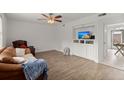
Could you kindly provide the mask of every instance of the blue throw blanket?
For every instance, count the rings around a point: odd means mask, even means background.
[[[25,76],[27,80],[33,80],[37,79],[40,75],[43,75],[44,78],[42,78],[46,80],[48,76],[47,73],[48,69],[47,64],[47,62],[41,59],[37,59],[35,62],[29,61],[28,63],[24,64],[22,64],[23,69]]]

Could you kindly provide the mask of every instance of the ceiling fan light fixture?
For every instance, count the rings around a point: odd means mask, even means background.
[[[49,21],[48,19],[48,23],[51,24],[55,23],[55,21],[50,19]]]
[[[61,21],[63,20],[59,19],[63,17],[60,15],[55,16],[53,13],[49,13],[49,15],[44,14],[40,14],[46,19],[37,19],[40,20],[47,20],[47,23],[52,24],[54,24],[56,22],[63,22]]]

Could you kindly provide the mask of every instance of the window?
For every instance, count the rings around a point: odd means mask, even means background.
[[[0,47],[2,47],[2,17],[0,15]]]
[[[113,44],[119,43],[123,43],[123,39],[122,41],[123,37],[122,33],[123,35],[122,31],[116,30],[118,31],[112,31],[112,48],[116,48],[115,47]]]

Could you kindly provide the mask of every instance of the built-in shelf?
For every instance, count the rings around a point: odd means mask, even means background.
[[[73,43],[77,43],[84,44],[94,44],[94,40],[96,39],[81,39],[77,40],[73,40]]]
[[[85,25],[81,25],[73,26],[73,30],[72,37],[73,43],[86,44],[94,44],[95,42],[95,24],[83,24]],[[91,35],[89,38],[85,38],[79,39],[78,34],[80,32],[86,32],[84,31],[88,31],[92,34]]]
[[[96,43],[96,39],[97,41],[96,35],[97,27],[96,29],[97,25],[96,24],[90,23],[89,24],[85,24],[77,25],[72,27],[72,42],[71,51],[73,55],[75,55],[85,58],[96,61],[97,59],[97,54],[96,50],[97,52],[96,46],[97,48]],[[79,32],[88,32],[86,31],[90,32],[90,33],[89,37],[85,37],[79,38]]]

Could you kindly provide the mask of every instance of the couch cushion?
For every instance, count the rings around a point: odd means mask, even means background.
[[[19,62],[15,62],[15,60],[11,57],[16,57],[16,49],[12,47],[7,47],[7,48],[3,50],[3,51],[0,55],[0,61],[2,62],[4,60],[3,64],[4,63],[17,63]],[[31,53],[29,48],[26,48],[24,52],[26,52],[23,54],[30,54]],[[7,61],[8,61],[9,62],[7,62]],[[3,58],[4,58],[4,59],[3,59]]]
[[[30,54],[31,52],[32,51],[28,48],[25,48],[25,54]]]
[[[14,48],[12,47],[8,47],[5,49],[4,50],[0,55],[1,56],[5,56],[3,55],[8,56],[14,57],[15,55],[16,57],[16,52]]]
[[[6,48],[5,46],[4,48],[0,48],[0,55]]]
[[[7,57],[11,57],[15,56],[15,49],[12,47],[7,47],[7,48],[3,50],[3,51],[0,55],[0,60],[2,61],[3,58]]]
[[[13,61],[18,64],[21,64],[27,61],[26,60],[24,57],[14,57],[12,58],[16,61]]]
[[[13,47],[16,48],[22,48],[19,46],[24,45],[27,47],[27,41],[21,40],[17,40],[12,42],[13,43]]]
[[[3,58],[2,59],[2,63],[12,64],[16,64],[18,62],[11,57],[5,57]]]

